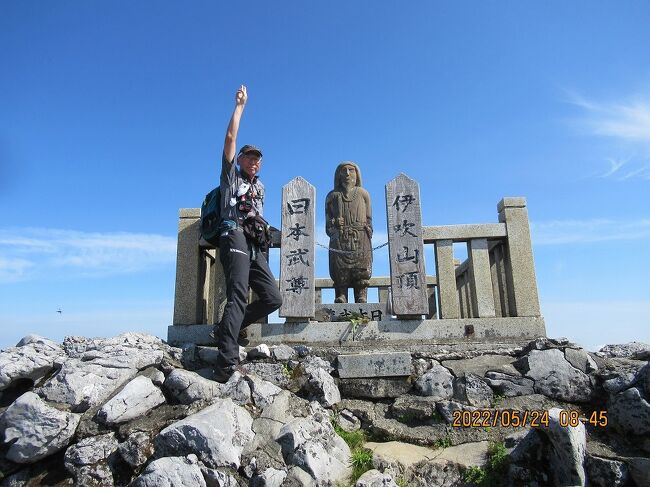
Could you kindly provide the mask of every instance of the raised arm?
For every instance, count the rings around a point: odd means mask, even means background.
[[[236,141],[240,122],[247,99],[247,91],[246,86],[241,85],[239,89],[237,90],[235,98],[235,107],[227,128],[224,143],[224,152],[225,158],[228,162],[233,161],[236,153]]]

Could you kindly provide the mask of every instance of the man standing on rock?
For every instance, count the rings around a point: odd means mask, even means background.
[[[261,167],[262,153],[258,146],[244,145],[239,151],[235,165],[236,142],[240,121],[248,98],[246,86],[241,85],[235,95],[235,107],[225,135],[220,182],[221,197],[220,260],[224,270],[227,288],[227,301],[221,323],[215,327],[214,333],[219,351],[215,373],[215,381],[226,382],[239,362],[239,343],[246,344],[245,328],[256,321],[278,309],[283,301],[265,256],[259,247],[265,243],[256,238],[257,231],[266,223],[261,217],[263,210],[264,187],[257,175]],[[248,305],[249,285],[258,296],[257,300]]]

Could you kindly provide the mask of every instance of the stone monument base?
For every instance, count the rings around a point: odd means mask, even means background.
[[[302,344],[310,346],[342,346],[347,348],[363,347],[375,345],[438,345],[501,344],[522,345],[536,338],[546,336],[544,317],[500,317],[490,318],[396,320],[372,321],[355,327],[349,322],[313,322],[253,324],[247,329],[251,347],[263,343],[273,345],[282,343],[291,345]],[[195,325],[174,325],[168,327],[168,343],[175,346],[190,343],[198,345],[214,345],[214,341],[208,336],[214,326],[205,324]]]

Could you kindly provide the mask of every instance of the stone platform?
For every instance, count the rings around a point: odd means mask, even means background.
[[[536,338],[546,336],[545,325],[542,317],[502,317],[498,318],[479,318],[370,321],[354,328],[350,322],[316,322],[253,324],[249,328],[250,346],[265,343],[270,345],[282,343],[292,345],[299,344],[326,346],[363,347],[374,345],[412,344],[423,345],[481,343],[523,344]],[[214,326],[203,324],[195,325],[174,325],[168,327],[168,342],[173,345],[189,343],[200,345],[209,345],[214,343],[209,334]]]

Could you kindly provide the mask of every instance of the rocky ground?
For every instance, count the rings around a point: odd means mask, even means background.
[[[33,335],[0,353],[0,481],[2,486],[248,486],[397,486],[534,485],[650,486],[650,345],[636,343],[606,346],[598,353],[589,353],[563,339],[538,339],[524,347],[487,349],[462,352],[435,348],[406,355],[407,377],[352,377],[335,350],[321,351],[304,346],[257,347],[241,353],[244,366],[224,385],[210,380],[216,351],[208,347],[173,348],[154,336],[130,333],[107,339],[67,338],[61,344]]]

